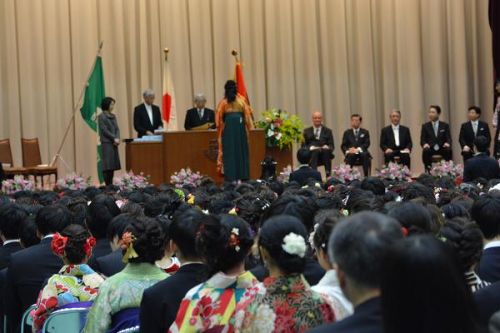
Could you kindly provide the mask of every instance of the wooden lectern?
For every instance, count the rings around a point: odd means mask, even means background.
[[[188,167],[212,178],[218,183],[223,182],[223,177],[217,173],[216,164],[218,151],[217,136],[216,131],[200,130],[196,131],[176,131],[163,133],[163,142],[126,142],[126,170],[150,176],[150,182],[156,185],[170,182],[170,176],[181,169]],[[260,164],[265,156],[265,137],[263,129],[250,130],[249,142],[250,179],[256,179],[260,177],[261,169]]]

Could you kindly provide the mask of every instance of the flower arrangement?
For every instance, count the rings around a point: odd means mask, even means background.
[[[184,186],[184,185],[199,186],[203,177],[198,171],[194,172],[189,167],[185,169],[183,168],[179,171],[174,173],[170,178],[170,183],[174,185],[176,186],[174,187],[180,188]]]
[[[257,122],[257,127],[265,130],[266,134],[266,147],[277,147],[280,149],[291,148],[293,142],[299,143],[303,141],[303,137],[302,133],[303,129],[303,125],[301,119],[295,115],[290,115],[287,111],[274,108],[262,112],[263,120]]]
[[[460,164],[456,164],[452,161],[444,161],[444,160],[437,163],[433,164],[432,169],[431,167],[430,174],[433,176],[439,178],[444,177],[457,178],[463,175],[463,166]]]
[[[288,183],[290,175],[292,172],[293,171],[291,165],[286,166],[288,167],[283,168],[283,169],[277,177],[278,181],[285,183]]]
[[[136,175],[132,172],[129,172],[119,177],[114,177],[113,184],[119,187],[121,191],[129,190],[129,191],[147,187],[149,184],[149,177],[142,174]]]
[[[66,189],[73,190],[83,190],[90,186],[91,186],[91,177],[84,178],[81,175],[71,174],[63,178],[59,179],[55,185],[55,189],[60,190]]]
[[[34,182],[28,179],[25,179],[23,175],[18,175],[13,178],[14,179],[9,179],[2,181],[2,190],[5,194],[10,195],[15,193],[19,191],[29,191],[34,190],[35,186]]]
[[[361,179],[361,175],[360,171],[356,168],[352,168],[350,165],[344,164],[342,164],[332,169],[332,175],[331,177],[336,179],[340,181],[342,183],[347,183],[352,181],[355,180]]]
[[[410,180],[411,178],[411,173],[408,167],[403,165],[398,164],[393,162],[391,162],[386,166],[385,166],[380,170],[377,171],[376,176],[386,179],[395,180]]]

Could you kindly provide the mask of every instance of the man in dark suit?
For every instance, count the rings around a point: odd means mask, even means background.
[[[361,126],[362,118],[359,114],[353,114],[351,117],[351,129],[346,130],[343,135],[342,143],[341,147],[342,151],[345,155],[345,162],[352,167],[357,163],[362,163],[364,175],[366,178],[370,172],[370,166],[371,156],[368,150],[370,143],[369,131],[359,127]]]
[[[422,125],[420,143],[422,147],[422,159],[426,170],[429,171],[432,166],[432,155],[440,155],[444,160],[449,161],[452,157],[450,128],[448,124],[439,120],[441,113],[441,108],[437,105],[432,105],[429,107],[428,114],[429,122]]]
[[[309,179],[313,179],[319,182],[322,181],[320,173],[316,170],[310,167],[309,164],[312,155],[310,150],[305,147],[301,147],[297,152],[297,158],[300,164],[297,170],[293,171],[290,175],[289,180],[290,182],[295,181],[299,183],[302,186],[306,185]]]
[[[0,248],[0,270],[5,268],[9,265],[11,254],[23,250],[20,241],[20,234],[21,228],[28,215],[23,209],[15,204],[8,203],[0,207],[0,237],[3,244]]]
[[[487,145],[489,148],[491,141],[491,137],[488,124],[485,122],[479,120],[481,113],[481,109],[476,106],[471,106],[468,110],[468,119],[470,120],[462,124],[459,135],[459,142],[461,146],[463,159],[464,163],[474,155],[474,139],[478,136],[482,136],[486,137],[487,141]]]
[[[479,136],[474,139],[474,145],[477,152],[473,157],[465,162],[463,176],[463,182],[470,182],[475,180],[478,178],[483,178],[487,180],[493,179],[500,178],[500,168],[499,164],[497,160],[488,156],[487,151],[489,144],[488,139],[483,136]]]
[[[310,331],[316,333],[341,333],[383,333],[382,314],[380,296],[380,281],[382,261],[389,247],[395,242],[403,238],[400,224],[395,220],[385,215],[373,212],[362,212],[353,215],[339,222],[331,235],[328,248],[337,267],[336,271],[340,286],[347,299],[352,302],[354,309],[354,314],[333,324],[324,325]]]
[[[332,131],[323,125],[322,114],[316,110],[312,115],[313,126],[305,129],[303,134],[304,138],[304,146],[308,148],[312,153],[310,162],[310,166],[317,170],[317,166],[322,164],[325,168],[325,173],[328,178],[331,173],[331,161],[334,157],[333,150],[334,152],[334,141]]]
[[[412,140],[409,128],[401,125],[400,126],[401,114],[400,110],[391,110],[390,117],[391,125],[384,127],[381,132],[380,143],[380,147],[384,154],[384,162],[386,165],[390,162],[394,162],[396,157],[400,158],[400,162],[404,165],[411,167],[411,160],[410,155],[412,148]]]
[[[38,232],[42,238],[40,244],[32,246],[17,252],[11,255],[11,261],[8,267],[6,281],[4,307],[8,322],[8,326],[12,332],[17,332],[17,328],[20,322],[22,314],[28,307],[36,302],[39,293],[44,283],[49,277],[58,272],[62,268],[63,264],[62,260],[52,252],[51,247],[52,235],[57,232],[61,232],[64,228],[70,224],[72,220],[71,212],[66,207],[59,204],[54,204],[40,209],[37,214],[35,220]]]
[[[137,132],[139,138],[145,135],[153,135],[155,130],[162,128],[163,124],[159,106],[153,104],[155,97],[155,93],[150,89],[148,89],[143,92],[143,96],[144,102],[134,108],[134,127]]]
[[[500,281],[492,284],[477,291],[473,294],[475,303],[477,307],[479,318],[480,332],[488,332],[492,333],[496,331],[488,331],[488,326],[492,317],[496,312],[500,311]],[[498,322],[498,315],[496,315],[494,320]]]
[[[163,333],[168,331],[168,329],[175,320],[178,309],[183,298],[188,291],[205,280],[206,266],[202,264],[200,256],[196,251],[195,241],[196,235],[203,220],[203,213],[195,209],[189,209],[179,213],[174,218],[169,228],[171,239],[170,245],[172,249],[181,263],[180,269],[173,275],[151,287],[145,290],[142,298],[140,310],[140,332],[151,333]]]
[[[206,97],[202,94],[197,94],[194,98],[194,108],[187,110],[185,118],[184,126],[185,130],[192,130],[193,128],[207,124],[210,129],[215,129],[215,114],[213,110],[205,107],[206,103]]]

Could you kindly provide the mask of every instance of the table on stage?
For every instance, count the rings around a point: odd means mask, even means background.
[[[176,131],[163,133],[163,142],[126,142],[126,170],[137,174],[142,173],[150,176],[150,183],[157,185],[170,182],[170,176],[181,169],[189,167],[192,171],[198,171],[203,175],[207,175],[220,184],[224,179],[217,173],[216,164],[218,148],[216,131],[205,130],[201,131]],[[261,169],[260,164],[265,156],[265,135],[263,130],[251,130],[249,138],[250,179],[256,179],[260,177]]]

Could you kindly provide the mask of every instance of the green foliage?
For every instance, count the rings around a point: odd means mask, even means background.
[[[262,118],[264,118],[256,123],[257,127],[265,130],[266,134],[266,145],[269,147],[277,147],[281,149],[291,148],[294,141],[300,144],[303,140],[303,127],[302,120],[295,115],[291,115],[286,111],[274,108],[262,112]]]

